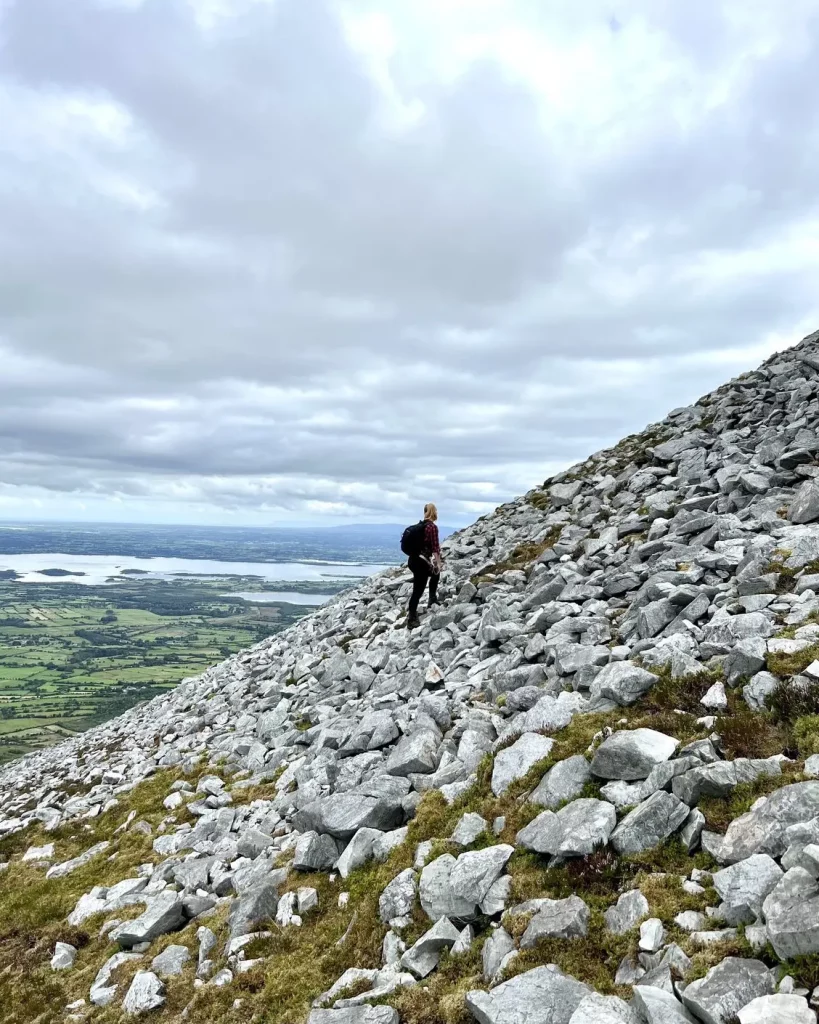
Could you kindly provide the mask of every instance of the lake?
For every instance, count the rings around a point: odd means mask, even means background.
[[[14,570],[20,576],[16,582],[56,584],[60,582],[89,585],[115,584],[118,579],[134,579],[184,578],[189,575],[215,577],[233,576],[254,577],[267,581],[315,582],[363,579],[390,566],[384,565],[318,562],[233,562],[176,558],[141,558],[125,556],[90,555],[73,555],[62,553],[41,554],[0,554],[0,570]],[[250,600],[268,602],[275,600],[307,605],[319,605],[328,599],[328,595],[279,591],[254,594],[249,592],[238,595]],[[43,570],[59,569],[72,575],[44,575]],[[132,575],[126,570],[139,570]]]

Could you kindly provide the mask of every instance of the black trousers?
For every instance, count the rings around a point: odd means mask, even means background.
[[[413,576],[413,589],[409,604],[409,612],[411,616],[417,614],[418,606],[428,582],[429,586],[429,600],[432,604],[436,599],[440,575],[432,572],[430,564],[424,559],[419,557],[411,557],[408,564]]]

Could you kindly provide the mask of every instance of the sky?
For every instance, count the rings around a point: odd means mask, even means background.
[[[819,327],[819,0],[583,0],[35,0],[0,0],[0,518],[279,525],[410,520],[431,499],[446,523],[462,524],[708,391]]]

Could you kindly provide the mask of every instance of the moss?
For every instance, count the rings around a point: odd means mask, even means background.
[[[527,498],[527,503],[532,506],[542,511],[548,510],[550,503],[549,494],[544,491],[536,491]]]
[[[775,675],[782,677],[797,675],[804,671],[811,663],[819,658],[819,644],[815,644],[800,651],[790,654],[769,652],[766,656],[767,669]],[[815,697],[819,692],[819,683],[817,683]]]
[[[819,753],[819,715],[805,715],[796,719],[793,726],[793,735],[800,755],[804,758]]]
[[[308,731],[309,729],[313,727],[313,723],[306,716],[302,716],[294,723],[294,727],[297,731],[304,732]]]
[[[671,674],[670,665],[657,669],[651,669],[658,677],[658,681],[645,696],[641,705],[642,709],[664,713],[676,710],[682,710],[698,716],[702,716],[704,709],[699,701],[715,682],[723,678],[721,670],[704,670],[698,674],[674,679]]]
[[[542,965],[555,963],[564,972],[588,984],[600,993],[627,996],[629,992],[614,985],[614,979],[618,966],[625,956],[636,953],[636,935],[617,936],[606,929],[602,910],[594,909],[591,914],[587,936],[568,939],[542,939],[533,948],[521,951],[511,964],[505,978],[510,978]]]

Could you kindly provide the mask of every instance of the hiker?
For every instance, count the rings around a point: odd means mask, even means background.
[[[429,581],[429,606],[440,603],[437,597],[437,590],[443,565],[440,547],[438,529],[436,523],[438,516],[436,505],[429,503],[424,506],[423,520],[417,526],[409,529],[414,530],[417,538],[414,550],[409,555],[408,565],[413,575],[413,589],[409,604],[409,612],[407,620],[407,628],[411,629],[419,626],[418,613],[418,604]]]

